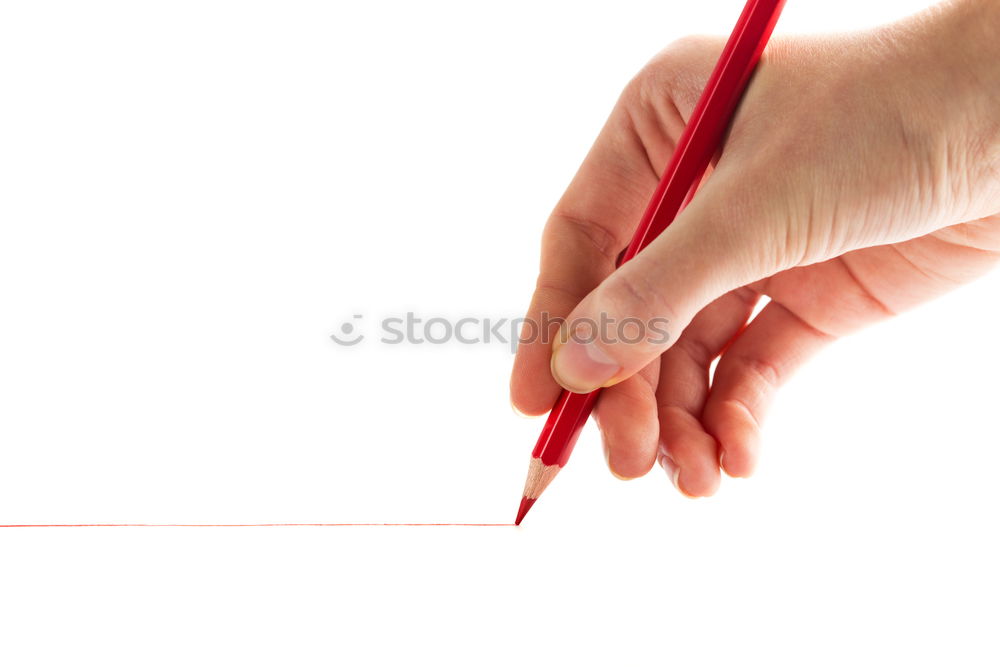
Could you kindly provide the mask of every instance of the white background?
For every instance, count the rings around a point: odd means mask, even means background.
[[[656,51],[686,32],[728,33],[743,4],[737,0],[700,2],[169,2],[4,2],[0,11],[0,523],[177,522],[503,522],[512,520],[540,421],[520,419],[507,406],[507,380],[512,357],[503,346],[337,346],[328,338],[346,320],[371,329],[385,315],[520,316],[534,283],[540,228],[628,78]],[[594,429],[586,430],[573,461],[520,528],[142,528],[0,529],[0,663],[7,665],[409,665],[998,664],[997,397],[1000,278],[995,276],[836,345],[792,380],[770,413],[760,474],[748,481],[727,481],[712,500],[680,498],[659,470],[627,484],[608,475]],[[778,32],[851,29],[901,17],[927,1],[790,0]]]

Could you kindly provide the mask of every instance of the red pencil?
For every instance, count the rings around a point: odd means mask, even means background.
[[[748,0],[740,17],[677,144],[675,151],[627,249],[621,259],[621,264],[633,258],[666,228],[690,199],[720,145],[729,123],[784,5],[786,0]],[[523,495],[514,524],[519,524],[540,495],[565,464],[600,393],[600,389],[586,395],[563,391],[549,415],[533,451]]]

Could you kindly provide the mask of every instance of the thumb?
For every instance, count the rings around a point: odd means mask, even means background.
[[[558,339],[554,341],[551,372],[558,383],[572,392],[585,393],[623,381],[646,366],[671,346],[698,312],[721,295],[796,264],[789,260],[789,224],[779,221],[790,219],[737,192],[744,188],[727,188],[717,172],[670,227],[634,258],[613,273],[583,299],[566,319]]]

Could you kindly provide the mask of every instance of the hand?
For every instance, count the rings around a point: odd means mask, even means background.
[[[524,414],[548,412],[562,387],[582,393],[606,386],[595,412],[611,472],[626,479],[646,474],[657,458],[682,494],[708,496],[718,488],[721,469],[731,476],[749,476],[757,460],[762,418],[778,386],[816,351],[841,336],[934,297],[989,270],[1000,257],[1000,47],[1000,8],[988,0],[968,0],[937,8],[905,22],[854,35],[773,40],[736,115],[721,155],[696,197],[667,230],[632,261],[613,273],[616,256],[628,243],[724,42],[705,38],[681,40],[661,53],[628,85],[591,150],[545,226],[540,274],[527,318],[565,318],[561,341],[521,340],[510,385],[513,405]],[[586,345],[569,336],[581,322],[598,322],[666,318],[669,340],[650,336],[631,344],[601,337]],[[752,309],[763,295],[771,300],[749,324]],[[709,365],[721,355],[713,378]]]

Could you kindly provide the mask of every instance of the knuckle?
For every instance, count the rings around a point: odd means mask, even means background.
[[[772,363],[757,356],[748,355],[739,357],[735,360],[746,374],[752,379],[759,390],[759,394],[764,397],[780,385],[782,378],[781,370]]]
[[[560,212],[553,213],[553,219],[559,223],[576,238],[584,240],[600,256],[610,264],[613,264],[623,242],[606,226],[590,219],[565,214]]]
[[[635,101],[647,103],[662,96],[666,92],[671,92],[675,86],[675,82],[707,53],[711,53],[716,47],[717,40],[707,36],[691,35],[676,40],[658,52],[635,74],[626,87],[626,96]]]
[[[665,318],[670,321],[674,321],[674,311],[659,288],[652,279],[648,272],[634,266],[629,270],[623,270],[618,273],[609,287],[608,299],[623,316],[635,315]]]
[[[653,56],[640,73],[639,82],[653,83],[662,85],[697,74],[705,74],[713,65],[726,40],[715,36],[703,35],[687,35],[672,42]]]
[[[711,197],[703,196],[695,202],[698,206],[698,235],[711,242],[718,252],[736,259],[742,273],[733,288],[802,263],[807,252],[811,228],[815,225],[800,210],[810,210],[808,203],[800,204],[783,181],[767,174],[769,170],[742,161],[726,165],[723,171],[712,175],[718,178],[711,188]]]
[[[701,339],[697,337],[689,337],[681,336],[675,346],[686,354],[689,359],[698,366],[707,366],[717,355],[717,351],[711,348]]]
[[[675,40],[657,54],[656,58],[670,59],[682,62],[700,58],[707,54],[720,50],[725,40],[717,36],[698,34],[692,34],[683,36]]]
[[[532,304],[546,312],[556,310],[562,310],[566,312],[581,301],[589,291],[584,286],[576,284],[554,281],[540,276],[536,283]]]
[[[662,90],[664,78],[664,73],[656,68],[653,60],[640,69],[629,81],[624,88],[621,98],[622,103],[627,107],[643,108],[648,106],[650,100],[654,95],[653,91]]]

